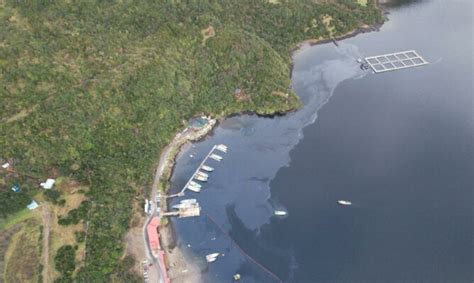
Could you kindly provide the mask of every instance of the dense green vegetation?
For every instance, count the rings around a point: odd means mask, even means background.
[[[27,194],[23,192],[15,193],[8,188],[0,190],[0,219],[5,218],[10,215],[19,211],[25,209],[26,205],[32,200]]]
[[[55,268],[62,274],[62,278],[58,278],[55,282],[70,282],[72,274],[75,268],[75,250],[73,246],[69,245],[66,245],[59,248],[56,255],[54,259],[55,264]]]
[[[16,171],[45,178],[56,172],[77,180],[89,186],[88,201],[59,220],[62,225],[77,223],[87,218],[90,224],[86,246],[87,259],[77,274],[73,274],[68,265],[67,274],[82,282],[105,282],[110,276],[123,279],[130,262],[119,259],[123,256],[122,237],[127,230],[133,196],[138,193],[138,188],[148,186],[152,180],[153,165],[161,150],[189,117],[205,113],[221,115],[243,111],[252,111],[263,114],[287,111],[298,107],[298,100],[290,90],[290,50],[305,39],[329,37],[329,32],[321,21],[324,15],[330,16],[334,35],[341,35],[361,26],[381,21],[382,17],[371,1],[364,7],[351,0],[325,1],[322,5],[309,0],[289,1],[280,0],[278,4],[255,0],[189,1],[113,1],[6,1],[0,3],[0,149],[0,158],[14,158]],[[247,95],[242,99],[236,99],[234,93],[237,88]],[[11,201],[24,208],[24,200],[19,197]],[[70,256],[69,248],[58,257]],[[2,194],[0,198],[10,198],[12,194]],[[0,182],[1,191],[9,188]],[[288,97],[274,93],[291,93]],[[30,189],[27,193],[34,194],[36,190]]]

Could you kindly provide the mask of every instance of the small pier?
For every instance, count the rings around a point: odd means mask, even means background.
[[[227,150],[227,146],[222,144],[214,145],[206,156],[193,173],[190,178],[184,186],[182,190],[175,194],[170,195],[165,198],[181,197],[185,195],[185,191],[189,189],[196,192],[200,191],[202,185],[193,180],[206,182],[209,176],[208,174],[200,170],[202,169],[205,171],[210,172],[214,170],[213,168],[205,165],[206,161],[210,158],[220,162],[224,158],[214,153],[217,150],[226,154]],[[181,218],[188,217],[200,216],[201,208],[195,199],[190,199],[186,200],[182,200],[180,204],[175,207],[178,210],[164,211],[159,214],[162,216],[177,217]],[[145,211],[149,210],[150,205],[148,201],[145,206]]]
[[[429,64],[426,60],[421,57],[415,50],[408,50],[395,53],[391,53],[374,56],[366,57],[365,61],[369,66],[375,73],[379,73],[398,70],[408,68],[416,67],[424,65]]]
[[[191,217],[200,216],[200,213],[201,209],[199,205],[192,205],[194,206],[183,207],[176,211],[172,211],[166,212],[161,214],[161,216],[177,216],[180,218]]]
[[[228,148],[224,145],[214,145],[206,156],[203,160],[199,165],[190,178],[184,186],[182,190],[174,196],[184,196],[185,191],[187,190],[189,185],[191,184],[198,174],[203,166],[210,157],[213,158],[214,152],[216,149],[220,151],[225,153],[222,148],[223,147]]]

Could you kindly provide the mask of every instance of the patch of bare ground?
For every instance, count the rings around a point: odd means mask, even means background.
[[[143,238],[143,232],[142,228],[145,222],[145,218],[142,212],[142,208],[139,206],[139,200],[132,203],[134,204],[133,210],[132,217],[130,221],[130,228],[125,237],[125,241],[126,245],[125,250],[125,255],[130,255],[135,259],[135,263],[131,271],[136,274],[142,276],[142,267],[141,262],[147,259]]]
[[[246,93],[243,89],[236,89],[234,92],[234,96],[236,100],[236,101],[241,102],[249,101],[251,99],[250,95]]]
[[[281,92],[277,91],[273,91],[272,94],[274,96],[283,97],[281,98],[288,99],[289,95],[288,93]]]
[[[206,41],[210,38],[214,37],[216,34],[213,26],[209,25],[206,29],[201,30],[201,35],[202,33],[203,39],[202,44],[205,45]]]

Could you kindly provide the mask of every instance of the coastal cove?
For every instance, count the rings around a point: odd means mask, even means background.
[[[12,1],[3,2],[0,9],[0,75],[0,133],[0,227],[0,238],[7,239],[0,254],[0,280],[29,281],[94,282],[123,281],[127,282],[158,281],[147,269],[160,258],[161,270],[165,270],[157,227],[166,224],[167,218],[160,219],[149,209],[157,201],[151,187],[166,191],[175,155],[184,140],[174,136],[188,126],[189,118],[203,116],[220,117],[247,111],[264,115],[288,112],[302,105],[291,87],[291,51],[298,43],[311,38],[322,39],[345,35],[350,31],[383,22],[383,15],[374,0],[360,2],[341,0],[322,1],[226,0],[222,1],[140,1],[88,2],[40,1],[36,3]],[[13,225],[20,222],[30,229],[42,232],[38,235],[26,233],[36,241],[20,240],[26,245],[15,245],[26,230],[15,230]],[[28,262],[20,262],[29,246],[37,248],[38,260],[30,255]],[[40,184],[48,179],[55,180],[54,186],[45,191]],[[144,243],[149,243],[153,251],[147,255]],[[39,220],[26,225],[30,216],[35,216]],[[153,214],[156,218],[146,220],[146,214]],[[26,207],[32,209],[39,208],[25,215]],[[144,222],[151,223],[144,232]]]
[[[337,48],[332,43],[304,47],[295,53],[292,77],[293,89],[305,106],[299,111],[266,119],[253,115],[240,115],[223,120],[208,137],[198,143],[185,145],[176,159],[176,166],[171,178],[171,193],[179,191],[213,145],[223,143],[230,147],[223,161],[211,163],[215,170],[199,195],[187,193],[186,198],[197,198],[203,209],[200,218],[172,219],[177,236],[178,247],[201,272],[203,282],[228,282],[234,273],[240,273],[246,282],[279,282],[304,282],[344,280],[407,280],[430,281],[439,280],[472,282],[472,208],[470,202],[472,194],[473,147],[472,86],[470,82],[472,67],[472,39],[472,6],[469,0],[452,2],[438,1],[399,1],[401,5],[389,7],[389,20],[378,32],[362,34],[342,41]],[[356,58],[415,48],[430,62],[428,66],[376,75],[360,70]],[[204,256],[215,251],[225,254],[212,264],[206,263]],[[351,199],[355,205],[347,209],[336,206],[337,199]],[[288,216],[281,219],[272,215],[275,209],[288,211]],[[458,24],[456,17],[471,18],[471,25]],[[252,258],[265,268],[260,267],[247,257]]]

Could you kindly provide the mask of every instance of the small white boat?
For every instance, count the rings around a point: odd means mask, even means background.
[[[353,204],[349,201],[343,200],[338,200],[338,202],[337,200],[338,204],[346,206],[349,206]]]
[[[208,172],[211,172],[215,169],[211,167],[206,165],[204,165],[200,168]]]
[[[197,200],[195,199],[183,199],[185,200],[181,200],[180,203],[187,204],[193,204],[197,203]]]
[[[191,185],[188,185],[187,188],[192,191],[195,192],[199,193],[201,190],[201,189],[202,188]]]
[[[218,145],[216,147],[217,151],[218,150],[225,153],[227,152],[227,146],[222,144]]]
[[[212,154],[211,153],[210,158],[216,160],[216,161],[220,161],[224,158],[216,154]]]
[[[208,178],[206,177],[201,176],[199,175],[195,175],[194,178],[199,181],[203,182],[207,182]]]
[[[198,171],[197,174],[197,175],[207,178],[210,176],[208,174],[200,171]]]
[[[275,210],[274,213],[274,215],[279,216],[283,216],[287,215],[287,212],[282,210]]]
[[[202,185],[196,182],[192,181],[191,180],[189,184],[192,186],[194,186],[200,188],[202,187]]]
[[[178,203],[180,204],[173,205],[172,208],[176,209],[180,209],[184,208],[188,206],[188,204]]]
[[[206,259],[208,262],[212,262],[216,260],[219,255],[219,253],[214,253],[206,255]]]

